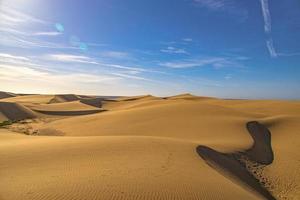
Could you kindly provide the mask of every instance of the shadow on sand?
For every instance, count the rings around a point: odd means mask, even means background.
[[[275,198],[246,167],[244,163],[240,159],[242,156],[249,160],[258,164],[267,165],[273,163],[274,156],[271,145],[271,134],[267,128],[263,125],[255,121],[246,123],[246,127],[252,138],[254,142],[251,148],[246,150],[242,152],[234,153],[221,153],[213,149],[206,146],[199,145],[196,149],[197,153],[205,160],[208,165],[215,169],[220,173],[241,183],[248,188],[256,192],[265,198],[269,200],[275,200]]]

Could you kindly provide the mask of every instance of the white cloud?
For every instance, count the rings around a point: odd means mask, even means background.
[[[270,33],[271,31],[271,18],[269,9],[268,0],[260,0],[261,4],[262,11],[264,20],[264,28],[266,33]]]
[[[55,31],[51,31],[52,27],[54,29],[53,23],[46,21],[30,15],[5,5],[1,4],[0,9],[0,33],[1,35],[0,40],[0,44],[3,46],[22,48],[28,49],[33,48],[38,48],[61,49],[80,49],[77,47],[73,47],[61,44],[62,43],[49,42],[44,40],[40,37],[31,37],[34,36],[56,36],[62,34],[54,30]],[[43,31],[45,30],[50,30],[50,31]]]
[[[123,73],[110,73],[113,75],[118,76],[123,78],[132,79],[139,80],[148,81],[152,81],[152,80],[139,76],[131,75]]]
[[[188,54],[188,52],[184,49],[176,48],[171,46],[170,46],[164,49],[159,50],[164,53],[177,54]]]
[[[273,40],[272,39],[268,39],[266,42],[267,47],[271,57],[277,57],[278,55],[274,47]]]
[[[1,22],[0,20],[0,25],[11,25],[9,26],[16,25],[23,25],[29,23],[39,23],[44,24],[48,23],[44,21],[35,17],[19,11],[10,7],[3,5],[1,5],[0,8],[0,16]]]
[[[228,0],[194,0],[194,2],[201,6],[214,10],[218,10],[222,9],[228,4]]]
[[[89,57],[77,55],[69,54],[49,54],[51,55],[46,55],[45,58],[49,60],[64,62],[71,63],[77,63],[94,64],[100,64]]]
[[[36,67],[40,67],[40,65],[33,63],[32,62],[30,58],[22,56],[18,56],[10,54],[2,53],[0,53],[0,64],[5,64],[19,66],[27,66]]]
[[[120,80],[120,77],[109,75],[102,74],[102,75],[97,74],[85,73],[80,72],[78,73],[72,72],[74,73],[54,73],[50,71],[46,71],[28,66],[18,66],[10,64],[1,64],[0,62],[0,80],[22,81],[31,80],[35,80],[50,82],[54,83],[55,82],[65,82],[70,84],[71,86],[72,82],[82,83],[91,83],[108,82]]]
[[[278,57],[278,55],[281,55],[277,53],[275,48],[274,45],[273,40],[271,36],[271,29],[272,31],[271,24],[271,17],[269,8],[269,4],[268,0],[260,0],[262,11],[264,22],[264,28],[265,32],[268,36],[268,39],[266,41],[266,45],[269,53],[272,58]]]
[[[183,38],[182,40],[185,42],[192,42],[194,40],[191,38]]]
[[[18,78],[30,78],[28,77],[35,78],[39,78],[43,77],[48,74],[47,73],[28,67],[23,67],[11,65],[3,64],[0,63],[0,79],[13,79],[11,80]]]
[[[10,59],[16,60],[29,61],[29,58],[21,56],[17,56],[5,53],[0,53],[0,57],[2,62],[4,59],[7,59],[12,60]]]
[[[114,68],[126,70],[132,71],[143,72],[158,73],[162,73],[164,72],[149,69],[134,67],[129,67],[121,65],[116,64],[112,64],[102,63],[99,65],[101,65]]]
[[[216,57],[208,57],[210,58],[194,59],[184,60],[180,61],[168,62],[160,63],[160,65],[165,67],[172,68],[191,68],[196,67],[211,66],[217,68],[234,66],[234,67],[238,66],[238,62],[237,64],[235,61],[228,58]]]
[[[104,51],[100,53],[101,56],[110,58],[121,59],[126,59],[130,58],[130,54],[126,52],[116,51]]]
[[[40,36],[57,36],[63,34],[60,32],[36,32],[34,33],[33,34],[33,35]]]

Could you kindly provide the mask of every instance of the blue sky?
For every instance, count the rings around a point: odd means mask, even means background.
[[[244,1],[238,0],[93,0],[86,1],[81,0],[0,0],[0,90],[29,93],[69,93],[111,95],[128,95],[149,94],[164,96],[182,93],[192,93],[197,95],[230,98],[261,98],[300,99],[300,2],[296,0],[279,1],[263,0]]]

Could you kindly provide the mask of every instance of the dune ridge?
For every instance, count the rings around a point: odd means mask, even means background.
[[[77,95],[71,94],[58,94],[60,95],[56,95],[49,101],[50,105],[52,103],[59,103],[66,102],[75,101],[79,100],[79,97]]]
[[[37,117],[35,113],[29,109],[22,105],[17,103],[5,102],[0,102],[0,112],[7,120],[16,121],[26,119],[30,119],[35,118]],[[5,121],[5,120],[6,119],[2,120]]]
[[[82,103],[92,106],[99,108],[103,107],[102,106],[102,102],[105,100],[102,98],[81,98],[80,101]]]
[[[0,91],[0,99],[8,98],[18,96],[14,94],[13,93],[5,92]]]

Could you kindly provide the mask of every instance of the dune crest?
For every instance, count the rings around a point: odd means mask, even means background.
[[[0,91],[0,99],[8,98],[18,96],[14,94],[13,93],[5,92]]]
[[[6,120],[15,121],[26,119],[29,119],[36,118],[36,114],[32,111],[24,106],[20,105],[22,104],[7,102],[0,102],[0,112],[4,118],[3,120],[4,122],[6,117]]]
[[[211,99],[215,99],[211,97],[208,97],[196,96],[189,93],[184,93],[186,94],[181,94],[173,96],[167,97],[165,97],[165,99],[174,100],[181,100],[179,99],[186,100],[200,100]]]
[[[52,103],[58,103],[67,102],[79,100],[79,97],[77,95],[71,94],[59,94],[61,95],[56,95],[49,101],[50,105]]]

